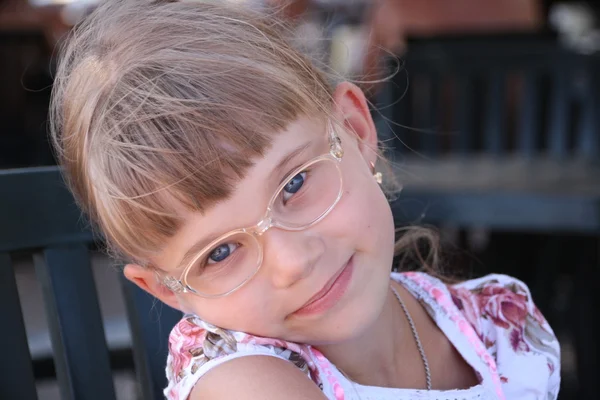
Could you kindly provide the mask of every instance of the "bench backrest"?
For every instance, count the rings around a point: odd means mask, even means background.
[[[570,157],[597,159],[600,154],[600,77],[597,72],[600,65],[600,56],[578,54],[559,45],[554,38],[537,35],[474,36],[420,40],[409,43],[407,52],[400,60],[400,71],[382,87],[376,106],[385,118],[377,118],[379,131],[383,138],[400,138],[393,147],[406,154],[416,151],[431,156],[452,153],[464,154],[481,153],[497,155],[517,154],[526,156],[545,155],[559,158]],[[398,60],[390,60],[390,70],[398,67]]]
[[[10,253],[24,251],[33,252],[35,269],[42,288],[52,345],[56,373],[63,399],[116,399],[107,345],[103,327],[96,289],[91,271],[89,249],[94,240],[64,183],[57,166],[0,171],[0,314],[6,327],[0,330],[0,340],[6,351],[0,362],[0,398],[29,400],[37,398],[35,380]],[[154,315],[155,299],[123,279],[122,284],[125,296],[132,339],[136,373],[145,399],[163,399],[161,392],[166,383],[164,369],[166,360],[167,338],[171,328],[182,314],[165,306],[159,318]]]

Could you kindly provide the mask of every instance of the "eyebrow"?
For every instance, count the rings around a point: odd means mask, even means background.
[[[299,146],[293,150],[281,159],[274,168],[268,177],[271,179],[276,175],[281,175],[281,171],[294,159],[300,155],[304,152],[311,146],[311,141]]]
[[[311,141],[301,145],[294,149],[281,159],[276,165],[269,175],[269,179],[272,180],[275,176],[280,175],[282,170],[293,160],[311,147]],[[176,268],[177,269],[185,268],[189,264],[193,257],[197,255],[206,246],[216,239],[218,236],[213,232],[206,236],[210,237],[214,237],[214,239],[204,239],[197,242],[187,251]],[[224,232],[220,235],[227,233],[228,232]]]
[[[193,257],[194,257],[206,246],[214,240],[210,239],[208,240],[204,239],[195,243],[185,254],[181,261],[176,268],[176,270],[182,269],[187,267],[191,261]],[[213,233],[207,235],[210,237],[214,235]]]

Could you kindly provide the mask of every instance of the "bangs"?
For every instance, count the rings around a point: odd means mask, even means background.
[[[244,108],[217,106],[218,102],[227,105],[228,99],[205,101],[196,99],[182,98],[183,92],[174,98],[155,85],[153,95],[140,104],[140,100],[135,93],[125,96],[115,93],[121,100],[98,124],[108,130],[96,136],[103,139],[90,141],[90,175],[98,221],[101,229],[112,237],[121,249],[127,249],[128,257],[147,259],[160,250],[163,243],[180,229],[182,211],[204,212],[220,201],[226,200],[256,161],[263,157],[270,148],[274,134],[282,131],[302,113],[311,114],[306,105],[283,95],[285,88],[278,88],[279,97],[276,102],[271,96],[252,96],[253,101],[243,99],[240,94],[236,99],[244,101]],[[225,91],[221,96],[236,96],[232,91]],[[134,111],[143,118],[131,118]]]
[[[168,3],[106,2],[72,36],[62,54],[54,84],[51,114],[51,134],[70,186],[80,204],[100,229],[113,253],[141,263],[159,252],[166,241],[179,230],[183,211],[202,212],[229,197],[253,164],[269,150],[274,136],[303,115],[317,118],[330,110],[331,89],[323,74],[289,44],[279,33],[280,24],[243,10],[213,4],[178,2]]]

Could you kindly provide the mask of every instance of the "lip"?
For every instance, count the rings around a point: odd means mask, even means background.
[[[337,303],[347,290],[351,281],[354,265],[352,256],[344,266],[325,284],[323,288],[312,297],[299,309],[292,314],[302,316],[318,314],[323,312],[331,308]]]

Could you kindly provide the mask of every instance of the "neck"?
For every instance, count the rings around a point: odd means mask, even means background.
[[[408,365],[414,365],[414,360],[408,359],[407,355],[415,354],[411,350],[411,346],[414,347],[414,339],[400,305],[390,288],[381,313],[372,326],[365,330],[358,336],[344,342],[319,346],[319,350],[349,378],[355,382],[365,385],[389,387],[398,387],[402,385],[399,381]],[[395,286],[402,296],[406,296],[405,292]]]

